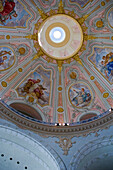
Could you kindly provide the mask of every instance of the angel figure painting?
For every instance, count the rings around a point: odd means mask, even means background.
[[[90,103],[92,98],[91,93],[88,87],[86,87],[88,86],[82,83],[77,83],[73,85],[69,88],[69,99],[72,105],[79,108],[82,107],[88,106]]]
[[[14,53],[13,52],[10,48],[6,47],[1,47],[0,50],[0,71],[3,71],[10,68],[11,67],[12,67],[15,61]]]
[[[15,6],[15,2],[12,0],[0,0],[0,22],[3,26],[4,25],[4,21],[5,23],[8,18],[12,19],[12,17],[17,17],[17,14],[15,10],[14,11]]]
[[[4,26],[13,27],[17,26],[20,27],[26,27],[26,22],[30,16],[28,12],[25,10],[23,5],[17,0],[0,0],[0,26]]]
[[[44,105],[49,105],[50,97],[51,81],[51,73],[50,69],[49,71],[42,68],[44,67],[40,66],[35,71],[28,76],[29,77],[25,79],[19,86],[16,90],[17,90],[19,96],[26,97],[24,98],[30,102],[35,103],[37,103],[43,106]]]
[[[98,48],[94,48],[94,53],[93,55],[89,57],[89,59],[94,65],[97,70],[108,80],[109,80],[110,83],[113,83],[113,49],[106,48],[104,49]]]

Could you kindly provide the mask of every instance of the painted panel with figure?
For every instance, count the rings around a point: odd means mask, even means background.
[[[15,58],[13,50],[9,47],[0,47],[0,71],[3,71],[8,69],[13,66],[14,62],[15,62]]]
[[[108,12],[108,22],[111,28],[113,28],[113,8],[109,10],[111,11]]]
[[[36,70],[29,75],[19,86],[16,90],[17,90],[18,95],[22,97],[26,97],[24,98],[29,102],[34,104],[37,103],[41,105],[41,106],[48,105],[50,104],[50,100],[51,84],[51,70],[46,70],[41,66],[39,66]]]
[[[15,27],[26,27],[26,23],[30,16],[31,15],[27,12],[29,11],[26,11],[24,7],[19,1],[15,0],[2,0],[2,1],[0,0],[0,26]]]
[[[84,83],[80,82],[73,84],[69,89],[68,93],[69,95],[69,99],[72,105],[78,108],[88,106],[90,103],[92,99],[92,96],[90,87],[88,87],[88,85]]]
[[[95,47],[93,51],[93,55],[90,56],[89,59],[94,65],[97,70],[111,83],[113,83],[113,49],[108,48],[104,48],[103,50],[103,48],[99,48]]]
[[[80,7],[84,8],[90,1],[88,0],[70,0],[71,3],[77,3]]]

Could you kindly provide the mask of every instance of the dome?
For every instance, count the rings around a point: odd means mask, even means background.
[[[25,2],[20,0],[14,0],[2,3],[1,2],[0,23],[0,92],[1,104],[8,108],[14,114],[27,120],[32,120],[50,124],[60,123],[62,125],[65,123],[76,124],[77,122],[97,119],[103,115],[109,113],[109,109],[113,107],[113,97],[112,93],[113,75],[113,38],[112,34],[113,30],[112,21],[112,6],[109,1],[100,1],[97,5],[96,1],[77,1],[79,0],[71,1],[40,1],[40,3],[33,1],[29,1]],[[10,7],[6,17],[5,11],[8,4]],[[32,110],[28,115],[27,112],[28,109]]]
[[[5,170],[14,170],[35,169],[44,170],[48,169],[53,170],[91,170],[100,169],[111,170],[113,166],[113,75],[113,1],[107,0],[4,0],[0,1],[0,147],[0,169]]]

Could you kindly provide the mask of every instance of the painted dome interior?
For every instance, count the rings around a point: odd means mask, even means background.
[[[113,107],[113,0],[67,0],[63,1],[51,0],[0,0],[0,100],[4,103],[17,114],[20,112],[28,118],[30,117],[41,121],[53,123],[54,122],[65,123],[69,123],[81,121],[100,115]]]

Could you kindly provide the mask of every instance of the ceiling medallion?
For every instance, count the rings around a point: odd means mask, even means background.
[[[82,45],[83,41],[83,33],[81,28],[79,24],[76,20],[69,16],[64,14],[56,14],[56,15],[49,17],[41,24],[38,30],[38,42],[41,49],[46,55],[54,59],[59,60],[63,60],[68,59],[72,57],[78,52]]]
[[[58,10],[52,10],[52,8],[49,12],[45,13],[41,9],[37,8],[39,13],[41,17],[35,25],[34,34],[32,35],[25,36],[25,38],[33,39],[34,41],[34,46],[37,50],[37,54],[34,56],[33,60],[45,55],[46,55],[46,60],[49,62],[53,62],[58,64],[59,72],[61,72],[62,68],[62,64],[67,63],[69,63],[75,60],[80,64],[82,65],[82,61],[79,57],[81,54],[86,48],[87,40],[91,40],[96,38],[91,35],[87,35],[87,28],[84,23],[84,22],[90,14],[84,16],[80,18],[74,12],[74,11],[65,10],[63,4],[62,0],[60,0],[58,7]]]

